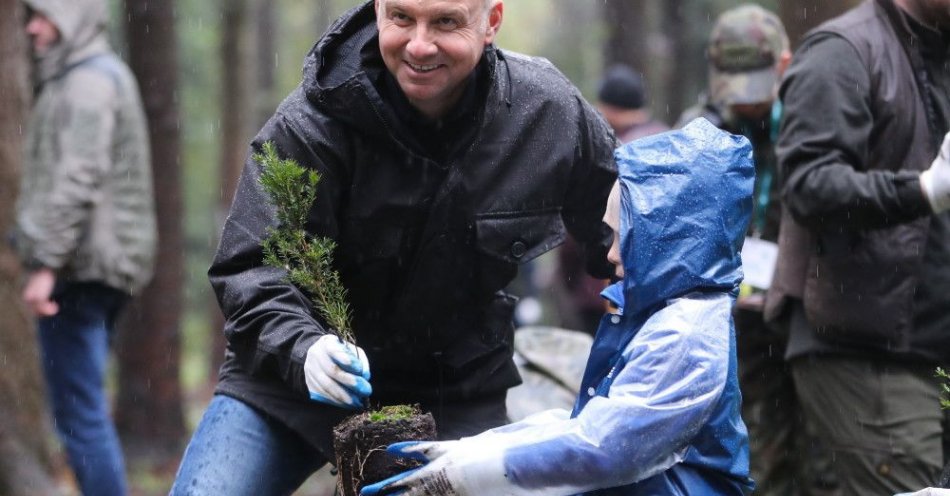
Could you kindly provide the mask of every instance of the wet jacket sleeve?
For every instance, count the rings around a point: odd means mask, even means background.
[[[868,72],[859,60],[856,49],[841,37],[828,34],[810,38],[798,51],[782,85],[781,96],[785,110],[781,133],[776,147],[783,183],[783,201],[797,221],[809,226],[847,225],[853,228],[875,228],[898,222],[906,222],[931,213],[919,185],[918,172],[912,171],[868,170],[868,153],[874,117],[870,101],[871,84]]]
[[[97,71],[77,70],[67,76],[63,93],[72,97],[63,99],[63,106],[57,111],[53,125],[57,129],[56,138],[58,153],[55,166],[51,172],[48,203],[27,213],[29,217],[25,233],[29,238],[31,249],[29,264],[59,269],[68,263],[79,245],[83,234],[90,228],[92,207],[104,182],[104,178],[111,168],[112,137],[115,124],[116,87],[108,75]]]
[[[612,232],[602,221],[608,195],[617,175],[617,171],[613,155],[617,143],[614,133],[596,111],[578,95],[579,104],[582,109],[582,117],[579,123],[582,139],[577,148],[572,182],[573,186],[569,192],[562,215],[569,233],[582,244],[588,273],[597,278],[609,278],[613,273],[613,266],[606,261],[606,256],[612,237]]]
[[[576,418],[569,418],[562,412],[546,412],[463,441],[476,443],[489,451],[502,450],[505,476],[496,479],[503,487],[493,488],[485,494],[568,495],[595,489],[622,486],[642,480],[666,470],[682,459],[689,442],[709,419],[725,387],[730,353],[730,298],[723,296],[707,299],[681,299],[657,313],[647,322],[623,351],[624,363],[606,395],[593,398]]]
[[[321,175],[316,201],[308,220],[307,229],[325,236],[335,237],[337,227],[335,216],[339,191],[337,171],[329,165],[335,162],[332,141],[343,142],[341,138],[316,130],[303,134],[295,123],[278,113],[264,128],[252,143],[209,275],[213,287],[226,320],[225,331],[229,349],[248,373],[259,376],[278,377],[303,395],[307,391],[303,373],[306,351],[318,338],[327,333],[323,324],[311,314],[309,299],[298,288],[284,280],[285,271],[264,265],[261,244],[268,227],[277,227],[275,212],[258,180],[262,168],[251,157],[260,152],[264,142],[273,141],[281,158],[293,158],[302,166],[316,168]]]

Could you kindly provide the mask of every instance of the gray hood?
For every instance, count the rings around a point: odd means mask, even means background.
[[[23,0],[29,7],[46,15],[57,27],[60,33],[60,41],[45,55],[34,59],[36,71],[34,80],[39,84],[59,75],[65,68],[89,57],[109,50],[106,34],[107,18],[107,9],[104,0]]]

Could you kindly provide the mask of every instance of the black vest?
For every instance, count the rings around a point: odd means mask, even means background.
[[[787,297],[802,299],[810,323],[819,330],[823,338],[843,345],[854,344],[891,351],[909,351],[913,326],[913,301],[927,237],[929,217],[880,229],[862,231],[842,229],[810,230],[797,223],[786,210],[783,215],[779,243],[781,253],[766,304],[766,319],[774,319],[781,313]],[[867,163],[854,165],[859,170],[921,171],[927,168],[935,155],[941,136],[935,136],[936,118],[926,88],[927,73],[919,53],[905,44],[910,35],[905,20],[891,0],[867,0],[855,9],[816,28],[807,37],[830,33],[843,38],[855,48],[863,66],[867,68],[871,83],[870,97],[874,118]]]

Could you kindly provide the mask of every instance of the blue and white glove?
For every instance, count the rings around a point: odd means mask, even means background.
[[[946,210],[950,209],[950,132],[944,138],[937,157],[932,162],[930,167],[921,173],[920,178],[921,188],[931,207],[935,213],[940,213]]]
[[[423,467],[403,472],[385,480],[363,488],[360,496],[399,495],[411,496],[434,495],[475,496],[490,494],[495,495],[512,495],[529,494],[525,490],[515,487],[506,479],[502,451],[493,448],[486,443],[478,442],[477,437],[458,441],[428,442],[406,442],[391,444],[386,451],[397,456],[415,459],[426,463]]]
[[[369,362],[364,351],[355,345],[343,341],[335,335],[325,335],[320,338],[308,349],[304,365],[305,380],[311,399],[339,407],[357,409],[365,407],[365,400],[373,392],[369,382],[370,374]]]

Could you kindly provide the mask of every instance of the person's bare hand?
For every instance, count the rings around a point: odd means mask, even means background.
[[[56,280],[56,275],[50,268],[42,268],[31,273],[23,290],[22,295],[22,299],[32,313],[37,316],[42,317],[46,317],[54,315],[58,312],[59,308],[58,304],[52,301],[51,297]]]

